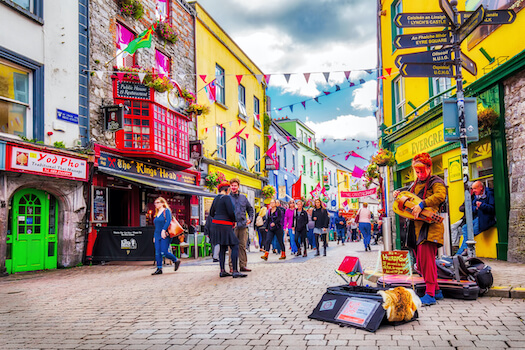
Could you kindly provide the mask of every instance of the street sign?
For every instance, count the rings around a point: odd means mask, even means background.
[[[452,44],[452,33],[449,31],[440,31],[438,32],[423,33],[415,34],[411,34],[397,35],[394,41],[394,46],[399,49],[430,46],[445,45]]]
[[[515,11],[511,10],[486,10],[485,17],[481,25],[489,25],[508,24],[513,23],[516,17]],[[474,12],[460,12],[460,19],[461,23],[465,22]]]
[[[445,26],[449,26],[450,24],[445,14],[439,12],[434,13],[401,13],[397,14],[394,20],[395,25],[400,28],[407,27],[422,27]]]
[[[469,35],[483,22],[485,15],[485,10],[483,6],[484,5],[480,5],[476,11],[457,29],[457,42],[460,43]]]
[[[468,71],[468,72],[474,76],[478,75],[477,74],[477,67],[476,63],[462,52],[461,53],[461,61],[462,67]]]
[[[396,56],[395,63],[398,69],[405,63],[430,63],[434,64],[452,61],[452,48],[445,48],[445,49],[426,51],[415,53]]]
[[[453,77],[454,73],[453,66],[449,64],[450,65],[436,64],[428,64],[420,63],[422,64],[412,63],[405,63],[400,67],[400,72],[403,77]]]
[[[439,0],[439,3],[440,7],[444,13],[445,13],[448,18],[449,22],[453,23],[457,22],[455,20],[455,15],[454,10],[450,4],[448,0]]]

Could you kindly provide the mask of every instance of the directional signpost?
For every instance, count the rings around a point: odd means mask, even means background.
[[[449,20],[447,15],[441,12],[433,12],[431,13],[403,13],[397,14],[394,20],[395,25],[400,28],[432,27],[446,27],[451,26],[451,22]],[[509,24],[515,21],[516,15],[513,10],[486,10],[485,18],[481,24],[484,25],[492,25]],[[474,12],[471,11],[467,12],[460,12],[460,25],[466,21]]]
[[[396,57],[395,62],[396,66],[399,68],[405,63],[427,63],[436,64],[448,62],[452,62],[452,48],[443,48],[445,49],[427,51],[419,52],[410,54],[400,55]]]
[[[485,15],[485,10],[483,6],[484,5],[480,5],[476,11],[458,28],[456,32],[457,36],[456,40],[456,44],[460,43],[469,35],[483,22]]]
[[[453,66],[449,64],[447,65],[424,64],[410,63],[404,63],[400,68],[400,72],[402,76],[407,77],[454,77]]]
[[[490,10],[492,11],[487,10],[485,14],[485,18],[481,24],[484,25],[492,25],[509,24],[514,22],[516,15],[513,10]],[[471,16],[473,12],[460,12],[460,18],[462,24]]]
[[[449,31],[441,31],[437,32],[423,33],[417,34],[413,34],[397,35],[394,41],[394,46],[399,49],[433,46],[446,45],[452,44],[453,40],[452,33]]]

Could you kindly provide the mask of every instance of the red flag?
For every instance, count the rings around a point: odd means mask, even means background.
[[[206,83],[206,79],[207,75],[199,75],[199,76],[204,82],[205,83]]]
[[[228,141],[234,138],[238,138],[244,130],[247,127],[243,127],[243,128],[231,137]]]
[[[349,79],[351,72],[352,71],[345,71],[344,73],[347,80],[349,80]]]
[[[249,138],[249,134],[247,133],[245,135],[247,140]]]
[[[352,151],[347,155],[350,156],[351,156],[359,158],[366,160],[366,159],[358,154],[354,151]]]
[[[364,175],[365,171],[362,169],[356,166],[354,166],[354,168],[352,172],[352,177],[360,178]]]
[[[236,75],[237,80],[239,85],[240,85],[243,77],[243,75]]]
[[[390,75],[392,70],[392,68],[385,68],[386,71],[388,75]]]
[[[301,199],[301,190],[302,174],[298,179],[292,186],[291,193],[292,191],[292,198],[295,199]]]
[[[310,74],[312,73],[304,73],[304,76],[307,83],[309,82]]]
[[[237,137],[236,144],[236,152],[238,153],[242,153],[240,138],[241,137]]]
[[[239,127],[241,124],[241,120],[239,118],[238,121]]]

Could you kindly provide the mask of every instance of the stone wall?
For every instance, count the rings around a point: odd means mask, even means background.
[[[504,82],[505,106],[505,125],[509,174],[510,200],[508,252],[508,261],[515,262],[525,262],[525,71],[523,71]]]
[[[114,60],[105,66],[106,62],[112,60],[116,54],[116,24],[119,22],[133,31],[138,35],[156,22],[155,13],[156,0],[140,0],[144,8],[144,16],[139,20],[121,14],[116,0],[91,0],[90,5],[90,64],[91,70],[100,71],[113,71]],[[152,48],[139,49],[135,54],[135,63],[145,69],[155,68],[155,52],[154,47],[156,47],[171,58],[171,66],[172,78],[183,88],[195,92],[196,81],[195,72],[195,51],[194,18],[191,7],[182,0],[171,0],[170,5],[170,22],[176,26],[178,34],[178,41],[174,44],[165,41],[154,35]],[[102,106],[113,104],[113,91],[111,74],[105,72],[101,78],[98,74],[92,74],[90,81],[90,120],[91,136],[95,138],[96,143],[103,144],[111,147],[115,147],[114,133],[103,131],[103,116],[101,110]],[[190,140],[196,140],[196,119],[192,118],[189,128],[189,134]]]

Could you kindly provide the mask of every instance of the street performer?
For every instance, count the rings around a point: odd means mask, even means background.
[[[444,241],[443,237],[444,231],[444,227],[442,222],[428,223],[418,219],[422,210],[427,207],[431,209],[435,212],[438,212],[440,206],[445,200],[448,192],[442,179],[435,175],[431,175],[432,159],[428,153],[422,153],[415,156],[412,161],[412,166],[416,174],[417,179],[410,187],[409,191],[422,199],[421,203],[412,208],[412,213],[415,219],[410,221],[407,240],[409,243],[409,247],[414,249],[418,269],[425,281],[426,287],[425,295],[421,298],[422,304],[426,306],[435,304],[437,300],[443,299],[443,295],[437,284],[437,269],[435,260],[438,248],[442,246]],[[401,191],[397,190],[392,193],[395,199]]]

